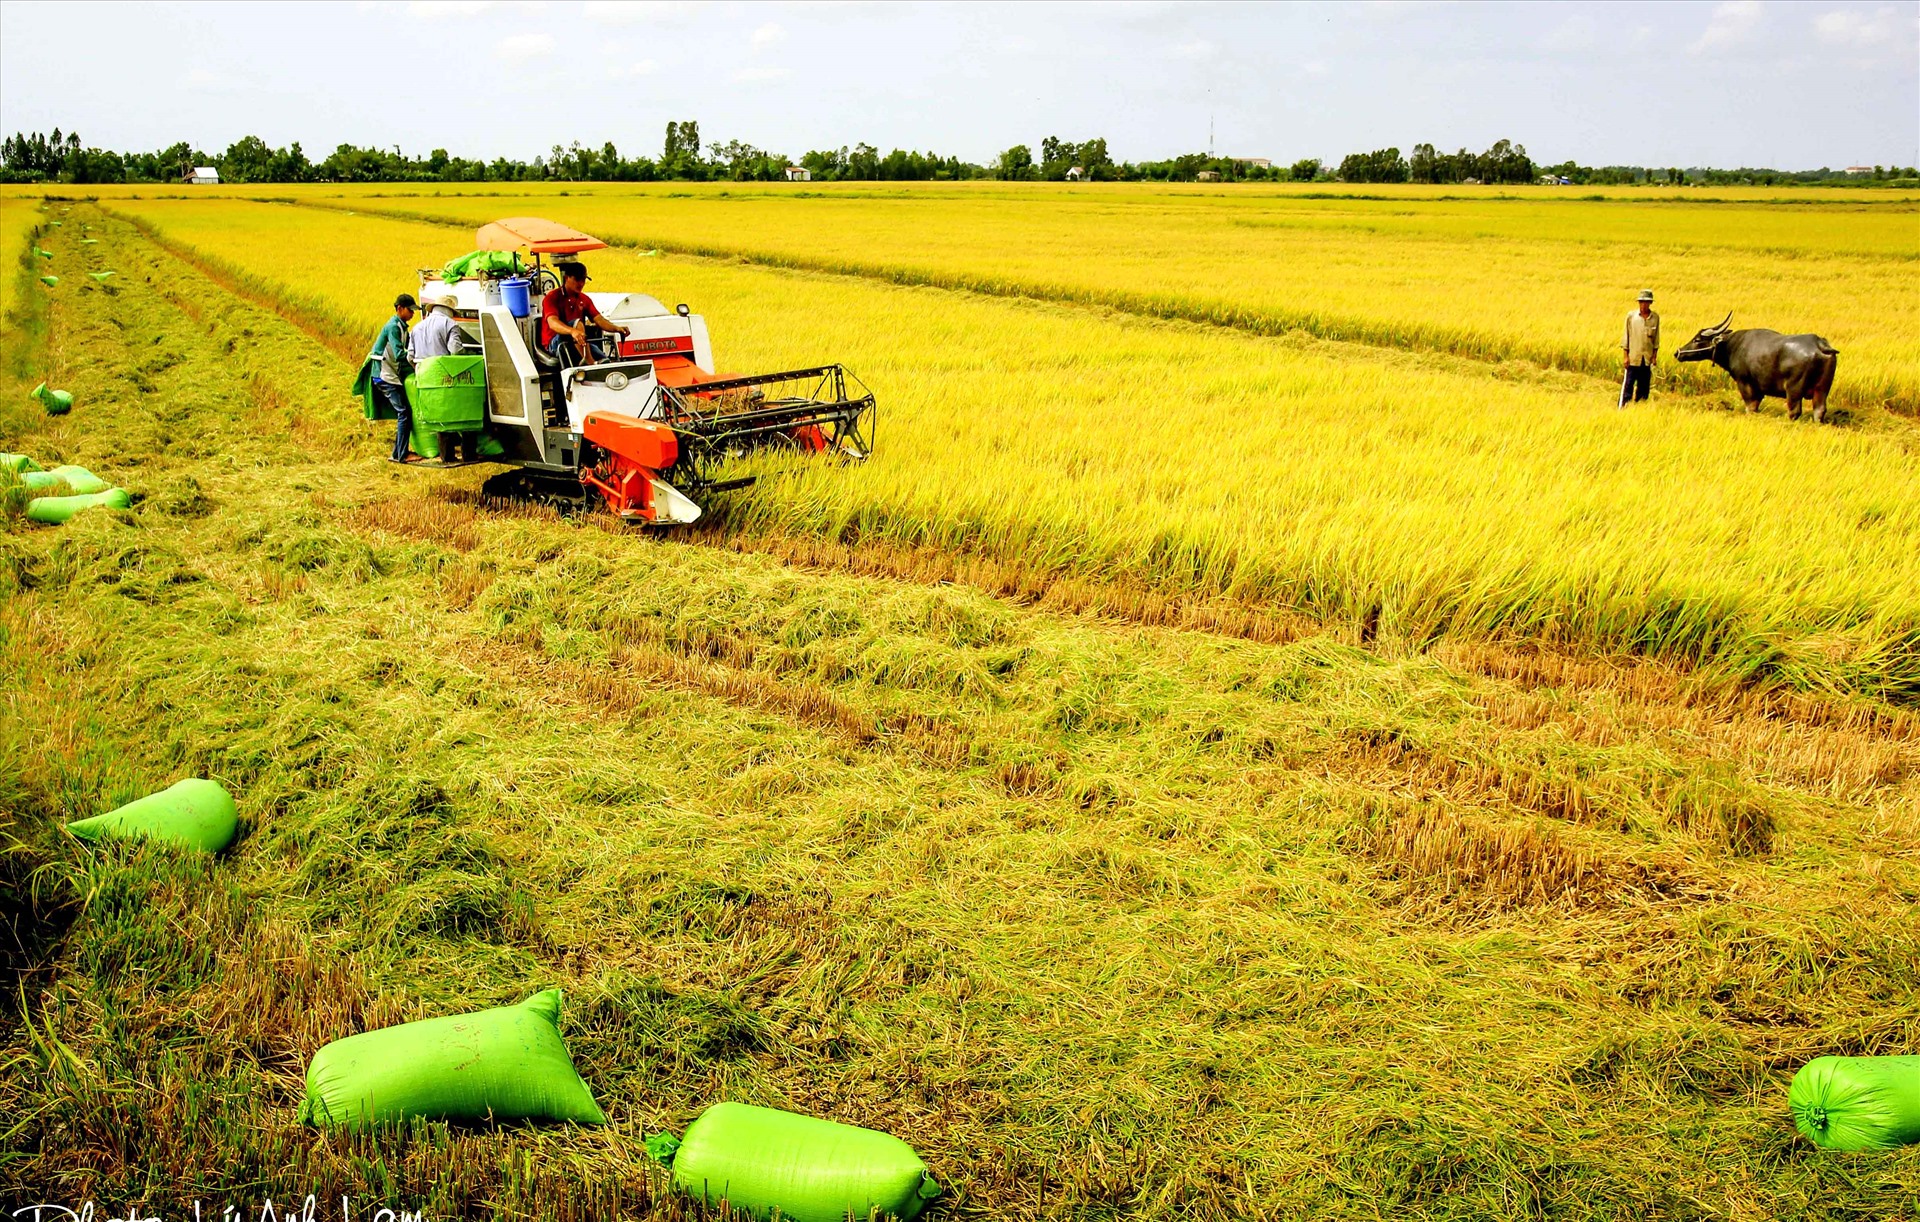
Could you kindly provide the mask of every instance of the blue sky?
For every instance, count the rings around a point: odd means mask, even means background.
[[[1207,148],[1210,131],[1220,153],[1289,160],[1428,141],[1446,150],[1513,138],[1539,159],[1628,164],[1810,167],[1920,162],[1920,3],[1821,2],[1214,5],[1199,3],[972,4],[492,3],[481,0],[357,3],[91,4],[0,2],[0,126],[9,132],[64,127],[103,147],[152,150],[183,138],[215,151],[246,133],[322,155],[340,141],[478,156],[532,156],[573,140],[657,156],[666,120],[696,118],[707,142],[736,138],[788,155],[856,142],[934,150],[984,162],[1012,143],[1105,136],[1117,158],[1140,160]]]

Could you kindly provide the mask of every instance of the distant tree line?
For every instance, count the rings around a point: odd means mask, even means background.
[[[343,143],[318,162],[309,158],[298,142],[276,149],[257,136],[247,136],[214,154],[182,141],[153,152],[116,152],[89,146],[74,132],[15,134],[0,142],[0,182],[112,183],[177,181],[194,167],[215,166],[223,181],[238,183],[356,182],[713,181],[776,181],[797,164],[815,181],[943,181],[989,178],[1011,181],[1163,181],[1404,183],[1525,183],[1563,180],[1573,185],[1645,183],[1739,185],[1839,182],[1920,187],[1920,173],[1912,167],[1874,167],[1873,172],[1688,169],[1621,166],[1537,165],[1522,146],[1501,139],[1484,153],[1440,153],[1430,144],[1418,144],[1404,157],[1398,147],[1350,154],[1332,166],[1312,157],[1280,165],[1261,159],[1193,153],[1157,161],[1117,162],[1103,137],[1078,142],[1048,135],[1038,146],[1014,145],[987,167],[936,153],[896,149],[884,154],[868,143],[807,152],[796,161],[737,139],[703,145],[697,121],[669,121],[659,157],[624,156],[611,141],[594,150],[575,142],[528,161],[502,157],[487,161],[452,156],[442,148],[422,156]]]

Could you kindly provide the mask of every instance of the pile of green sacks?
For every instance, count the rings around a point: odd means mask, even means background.
[[[515,1005],[408,1023],[343,1038],[320,1048],[310,1063],[298,1119],[316,1126],[352,1130],[415,1118],[464,1121],[547,1120],[603,1125],[607,1119],[579,1074],[558,1031],[561,991],[548,988]],[[767,1218],[775,1210],[793,1222],[842,1222],[849,1216],[866,1219],[874,1209],[906,1221],[915,1218],[942,1191],[909,1145],[884,1133],[767,1108],[727,1102],[709,1107],[678,1140],[664,1133],[647,1140],[648,1152],[671,1169],[675,1186],[700,1201]]]
[[[43,471],[35,460],[24,454],[0,453],[0,468],[11,472],[27,487],[30,497],[25,516],[34,521],[49,524],[63,524],[83,510],[95,507],[126,509],[131,508],[131,499],[124,489],[110,486],[85,468],[69,465],[59,466],[50,471]],[[59,486],[71,489],[71,495],[45,495]]]
[[[518,275],[522,271],[517,253],[498,251],[475,251],[448,261],[442,268],[442,280],[449,284],[468,278],[495,278]]]
[[[481,431],[486,425],[486,394],[484,360],[479,354],[429,358],[403,384],[413,410],[411,446],[414,452],[428,458],[440,457],[439,433]],[[394,420],[397,414],[374,393],[373,382],[378,363],[370,357],[363,365],[352,389],[363,401],[363,413],[368,420]],[[489,458],[503,456],[505,449],[494,437],[481,432],[478,451]]]

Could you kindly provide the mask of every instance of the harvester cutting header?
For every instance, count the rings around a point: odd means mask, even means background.
[[[706,321],[683,304],[670,310],[654,297],[634,291],[585,291],[586,271],[573,257],[607,245],[591,236],[540,218],[510,218],[480,228],[474,253],[420,273],[419,302],[443,313],[449,321],[426,320],[416,339],[453,329],[451,355],[425,355],[404,385],[415,437],[462,435],[468,452],[515,469],[487,480],[486,492],[585,505],[599,502],[626,520],[652,525],[691,524],[710,493],[752,484],[754,477],[725,478],[724,463],[751,451],[773,449],[858,461],[872,450],[875,400],[858,379],[837,364],[743,376],[716,373]],[[384,332],[360,379],[370,418],[395,418],[392,370],[380,360],[390,332]]]

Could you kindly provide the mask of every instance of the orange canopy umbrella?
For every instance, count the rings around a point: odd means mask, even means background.
[[[477,247],[482,250],[515,251],[525,249],[537,254],[571,254],[607,247],[605,242],[561,224],[537,217],[518,217],[499,220],[486,225],[477,231]]]

